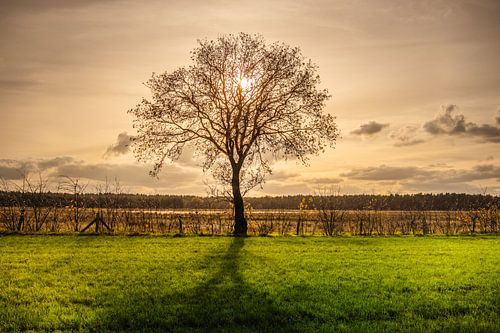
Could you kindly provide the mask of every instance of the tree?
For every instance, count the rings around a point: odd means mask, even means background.
[[[70,220],[73,220],[74,226],[74,231],[77,232],[80,230],[80,222],[82,219],[82,202],[81,198],[85,192],[88,185],[88,183],[84,185],[80,184],[78,178],[72,178],[68,176],[60,176],[66,179],[61,185],[63,190],[68,191],[72,195],[70,216]]]
[[[330,96],[327,90],[318,89],[320,81],[316,65],[304,58],[299,48],[280,43],[267,44],[261,35],[241,34],[221,36],[215,40],[201,40],[191,54],[192,65],[169,73],[153,74],[146,86],[151,89],[152,99],[144,99],[134,108],[129,111],[134,117],[134,127],[138,133],[133,140],[134,152],[139,161],[154,162],[151,176],[157,176],[166,160],[178,160],[186,144],[195,148],[195,156],[201,161],[204,172],[210,171],[216,183],[222,186],[222,193],[229,197],[234,205],[234,235],[247,235],[247,223],[244,213],[243,196],[252,188],[263,183],[266,175],[271,173],[270,162],[274,159],[295,158],[307,165],[308,155],[321,153],[327,145],[333,147],[338,136],[338,130],[333,116],[323,113],[324,104]]]

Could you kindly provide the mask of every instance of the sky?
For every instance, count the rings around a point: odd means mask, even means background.
[[[327,88],[332,96],[324,110],[335,116],[341,132],[336,148],[311,158],[308,167],[293,161],[277,161],[272,164],[273,173],[262,187],[251,191],[250,195],[314,194],[324,187],[335,188],[344,193],[380,193],[457,192],[500,194],[500,42],[500,1],[437,0],[295,1],[228,1],[46,0],[3,0],[0,9],[0,177],[7,181],[18,181],[22,169],[33,175],[40,173],[56,184],[62,175],[81,179],[92,187],[106,179],[117,179],[128,192],[205,195],[205,179],[198,162],[186,151],[179,161],[167,165],[157,179],[148,175],[151,166],[138,163],[128,148],[128,138],[133,135],[132,116],[126,113],[150,92],[144,84],[154,72],[168,72],[190,64],[189,52],[196,47],[198,39],[215,39],[219,35],[242,32],[261,34],[269,43],[279,41],[301,48],[303,55],[318,65],[322,88]]]

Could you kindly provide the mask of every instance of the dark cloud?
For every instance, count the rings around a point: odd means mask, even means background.
[[[436,182],[414,181],[409,181],[407,182],[401,182],[399,186],[401,190],[400,191],[405,193],[408,192],[441,193],[468,193],[475,194],[482,193],[482,187],[473,185],[468,183],[450,183]]]
[[[395,141],[394,145],[398,147],[406,146],[410,146],[425,142],[434,136],[446,135],[453,136],[458,136],[475,138],[479,138],[483,141],[488,142],[500,142],[500,132],[499,117],[496,117],[496,125],[485,124],[479,125],[473,122],[469,122],[463,114],[456,114],[458,109],[457,105],[451,104],[442,106],[442,113],[432,120],[424,123],[422,127],[414,126],[410,125],[402,127],[390,133],[389,137]],[[427,133],[427,137],[422,135]]]
[[[44,172],[56,168],[73,163],[79,163],[71,157],[64,156],[49,159],[35,160],[26,160],[22,161],[9,159],[0,159],[0,177],[1,177],[7,180],[18,180],[23,178],[23,175],[29,176],[29,174],[40,172]]]
[[[334,177],[320,177],[318,178],[310,178],[305,180],[306,183],[309,183],[317,185],[325,185],[338,184],[344,181],[342,178]]]
[[[454,168],[450,165],[442,162],[436,162],[438,163],[434,163],[427,165],[431,168],[449,168],[447,169]]]
[[[52,168],[57,167],[71,163],[75,161],[72,157],[64,156],[62,157],[57,157],[55,158],[38,161],[36,164],[40,170],[44,170]]]
[[[471,124],[468,126],[467,133],[471,134],[471,135],[480,137],[487,141],[498,143],[500,143],[500,128],[498,125],[494,126],[488,125],[489,124],[477,125],[472,123],[468,123]]]
[[[375,167],[357,168],[345,173],[340,174],[340,176],[352,179],[361,180],[371,180],[375,181],[388,180],[396,180],[409,179],[415,177],[415,175],[422,174],[423,170],[416,167],[396,167],[384,165]]]
[[[470,169],[434,170],[429,177],[416,177],[400,183],[406,191],[410,191],[457,192],[477,192],[482,189],[482,186],[476,186],[471,182],[478,181],[482,181],[495,178],[498,183],[500,180],[500,166],[493,165],[487,164],[489,165],[477,165]]]
[[[23,176],[35,170],[36,170],[36,164],[31,161],[20,161],[9,159],[0,159],[0,178],[3,178],[5,180],[19,180],[23,178]]]
[[[395,141],[394,145],[398,147],[410,146],[425,142],[425,140],[419,137],[418,134],[419,127],[415,126],[408,125],[400,128],[390,133],[389,137]]]
[[[13,159],[0,159],[0,165],[15,163],[18,163],[18,161]]]
[[[491,179],[495,178],[500,179],[500,166],[491,164],[486,164],[484,165],[478,165],[474,166],[471,170],[452,170],[445,179],[446,180],[451,183],[458,182],[465,182],[479,180],[487,179]]]
[[[360,135],[373,135],[380,132],[381,131],[385,128],[389,126],[389,124],[385,124],[379,123],[375,121],[370,121],[369,123],[360,125],[360,128],[351,132],[351,134]]]
[[[0,90],[6,91],[10,91],[15,90],[13,91],[23,90],[35,87],[40,85],[40,82],[35,80],[25,79],[0,79]]]
[[[116,156],[122,155],[128,153],[130,150],[131,140],[132,142],[133,137],[127,134],[127,132],[123,132],[118,135],[117,140],[114,144],[108,147],[104,155],[105,157]]]
[[[55,176],[65,176],[75,178],[84,178],[89,180],[100,181],[107,179],[119,179],[124,185],[133,186],[158,187],[173,187],[190,184],[198,176],[195,172],[173,165],[165,166],[158,179],[149,176],[149,169],[147,166],[132,164],[110,164],[104,163],[92,164],[88,164],[81,162],[58,166],[52,173]]]
[[[391,180],[419,182],[429,184],[429,183],[440,184],[463,183],[480,180],[500,178],[500,166],[488,164],[477,165],[470,169],[447,169],[445,170],[432,168],[412,167],[405,167],[381,165],[376,167],[358,168],[340,175],[349,179],[375,181],[386,181]]]
[[[109,179],[118,179],[123,185],[148,188],[150,189],[159,188],[169,189],[173,192],[175,192],[176,187],[193,185],[200,176],[195,170],[175,165],[166,165],[160,175],[158,179],[149,176],[150,166],[134,164],[89,163],[69,157],[56,157],[56,158],[34,161],[0,160],[0,177],[6,180],[20,180],[25,173],[29,178],[30,173],[36,172],[40,172],[49,177],[58,178],[64,177],[79,178],[94,182],[99,182]]]
[[[426,132],[432,135],[456,135],[476,137],[480,138],[485,141],[492,142],[500,142],[500,129],[497,118],[497,125],[482,124],[482,126],[472,122],[467,122],[464,115],[460,114],[453,115],[458,109],[457,105],[450,104],[442,107],[443,113],[439,115],[434,119],[425,123],[423,127]]]
[[[112,2],[118,2],[121,0],[46,0],[42,1],[34,0],[2,0],[2,4],[0,7],[0,16],[6,16],[11,15],[14,13],[38,12],[61,9],[73,9],[85,7],[89,7],[96,4],[100,4]]]
[[[6,180],[17,180],[22,179],[23,175],[23,173],[20,168],[4,165],[0,165],[0,178]]]
[[[455,105],[451,104],[449,105],[442,106],[444,113],[439,115],[434,119],[425,123],[423,127],[427,132],[434,135],[441,134],[451,134],[464,133],[466,130],[465,116],[461,115],[453,115],[451,114],[459,108]]]
[[[301,175],[299,173],[283,171],[279,170],[280,171],[273,171],[269,177],[270,180],[279,181],[286,181],[297,177]]]

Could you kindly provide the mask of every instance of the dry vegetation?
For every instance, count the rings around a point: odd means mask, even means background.
[[[226,209],[218,209],[212,207],[221,207],[220,203],[210,203],[208,209],[166,209],[157,201],[147,198],[150,202],[141,207],[128,206],[124,207],[123,202],[128,200],[119,196],[124,192],[119,182],[105,182],[95,188],[96,192],[90,200],[85,193],[86,187],[74,179],[68,178],[57,184],[56,189],[62,194],[51,197],[48,192],[48,181],[40,177],[35,179],[23,178],[22,185],[4,182],[0,208],[0,231],[9,232],[42,233],[100,232],[123,234],[146,233],[182,235],[223,235],[232,233],[234,226],[234,215],[232,206],[228,205]],[[457,205],[454,209],[441,210],[429,209],[432,205],[417,202],[419,209],[389,210],[388,206],[375,197],[359,209],[346,209],[344,199],[339,193],[325,192],[313,197],[304,197],[294,209],[253,209],[249,201],[246,205],[245,210],[249,233],[255,235],[324,235],[328,236],[341,235],[403,235],[499,233],[499,199],[495,197],[491,200],[480,200],[474,197],[467,198],[466,204]]]
[[[485,233],[498,233],[499,209],[490,207],[475,211],[398,211],[364,210],[357,211],[325,209],[301,210],[248,210],[249,233],[256,235],[325,235],[329,236],[345,234],[354,235],[407,235]],[[101,231],[126,234],[137,233],[187,234],[198,235],[223,235],[232,233],[234,220],[231,210],[162,210],[102,208],[60,207],[22,207],[11,206],[0,208],[0,228],[5,231],[55,233],[81,231],[97,217],[101,218],[111,230],[101,227]],[[95,231],[95,224],[86,231]]]

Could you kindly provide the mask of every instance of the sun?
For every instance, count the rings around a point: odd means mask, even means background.
[[[239,85],[242,88],[240,89],[245,89],[249,88],[253,85],[254,81],[254,79],[249,79],[244,77],[240,80]]]
[[[250,84],[249,80],[245,78],[242,78],[240,82],[240,85],[242,89],[246,89]]]

